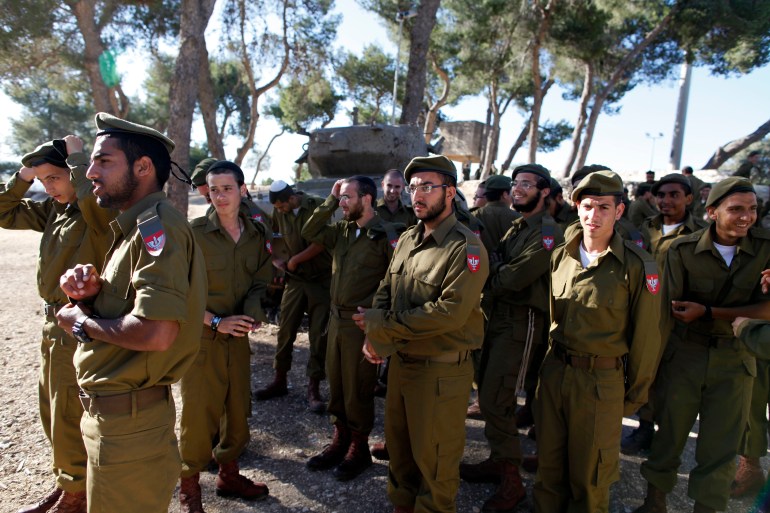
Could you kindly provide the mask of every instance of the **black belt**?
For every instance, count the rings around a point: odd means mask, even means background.
[[[446,353],[439,355],[413,355],[400,352],[396,353],[402,363],[417,363],[421,364],[438,363],[447,363],[460,364],[466,361],[469,357],[470,351],[462,351],[460,352]]]
[[[43,310],[46,317],[54,317],[58,311],[62,308],[63,305],[59,303],[44,303],[44,307]]]
[[[721,337],[702,334],[688,330],[684,337],[683,337],[685,341],[690,341],[710,348],[723,349],[721,348],[737,349],[739,346],[735,337],[729,336]]]
[[[331,313],[337,318],[343,320],[352,320],[352,315],[358,313],[357,309],[340,308],[334,305],[331,305],[330,308]]]
[[[598,369],[617,369],[623,366],[622,357],[583,356],[573,355],[569,354],[565,348],[559,344],[555,343],[552,346],[552,352],[555,357],[564,363],[573,367],[587,370]]]
[[[87,395],[81,389],[80,396],[80,400],[84,409],[92,414],[125,414],[132,413],[133,407],[137,410],[143,409],[169,397],[169,386],[156,386],[150,388],[133,391],[116,395],[91,397]]]

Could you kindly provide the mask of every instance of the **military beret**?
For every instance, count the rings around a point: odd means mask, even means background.
[[[95,117],[95,121],[98,131],[96,136],[119,133],[138,135],[149,137],[156,140],[164,145],[170,155],[174,151],[175,145],[174,141],[164,135],[155,129],[124,120],[104,112],[98,112]]]
[[[715,184],[709,194],[706,203],[705,207],[715,206],[724,198],[732,194],[746,192],[756,193],[751,182],[748,178],[737,176],[731,176]]]
[[[409,182],[412,174],[420,172],[434,172],[451,177],[456,184],[457,178],[456,169],[452,161],[442,155],[437,155],[426,157],[414,157],[406,167],[404,172],[405,182]]]
[[[555,196],[557,194],[564,191],[559,181],[552,177],[551,176],[550,182],[551,196]]]
[[[550,182],[551,176],[549,170],[542,166],[537,164],[526,164],[517,167],[513,170],[512,177],[512,181],[517,175],[517,174],[522,172],[534,174]]]
[[[283,180],[276,180],[270,185],[269,194],[269,202],[274,205],[278,200],[285,201],[285,200],[281,198],[286,198],[294,193],[292,187]]]
[[[667,175],[666,175],[657,181],[652,185],[652,194],[656,195],[661,186],[669,183],[680,184],[684,187],[687,194],[692,194],[692,186],[690,180],[684,175],[680,173],[672,173]]]
[[[651,192],[653,184],[648,183],[646,182],[642,182],[644,183],[639,183],[636,188],[636,195],[639,196],[643,195],[648,192]]]
[[[644,174],[649,175],[655,176],[655,172],[651,170],[649,170]]]
[[[198,163],[195,167],[192,173],[191,178],[192,183],[197,187],[201,186],[206,184],[206,175],[209,169],[217,160],[214,158],[205,158]]]
[[[40,145],[33,151],[24,155],[21,160],[23,166],[29,168],[47,163],[53,164],[58,167],[64,168],[68,167],[66,161],[68,155],[65,141],[60,139],[49,141]]]
[[[488,177],[486,181],[484,186],[486,191],[511,191],[511,184],[512,180],[508,177],[503,175],[493,175]]]
[[[594,164],[588,165],[582,167],[574,173],[571,179],[572,186],[575,187],[581,179],[582,180],[586,176],[594,172],[602,170],[610,170],[610,168],[606,166],[599,164]]]
[[[606,196],[621,196],[623,193],[623,182],[619,175],[610,170],[602,170],[590,173],[586,178],[582,179],[579,185],[573,190],[571,198],[573,202],[578,202],[581,195]]]

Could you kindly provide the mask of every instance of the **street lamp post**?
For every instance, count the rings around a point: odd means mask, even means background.
[[[395,125],[395,116],[397,100],[397,92],[400,60],[401,48],[402,33],[404,20],[410,18],[417,16],[417,12],[410,8],[409,10],[396,12],[396,20],[399,24],[398,41],[397,53],[394,76],[393,97],[391,117],[391,125]]]
[[[652,134],[648,132],[644,135],[648,138],[652,140],[651,154],[650,161],[649,170],[653,170],[653,165],[655,148],[655,144],[656,140],[663,137],[663,135],[660,131],[656,134]]]

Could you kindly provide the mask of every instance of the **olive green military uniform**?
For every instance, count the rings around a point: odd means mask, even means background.
[[[577,214],[572,212],[572,208],[570,204],[565,201],[558,209],[554,216],[554,219],[559,225],[562,229],[562,232],[572,222],[577,219]]]
[[[632,202],[628,208],[628,219],[635,227],[640,228],[647,218],[657,215],[659,211],[645,199],[641,198],[637,198]]]
[[[287,272],[286,284],[281,303],[281,313],[274,364],[274,368],[279,371],[287,372],[291,369],[293,347],[304,313],[308,313],[310,324],[309,331],[310,355],[307,366],[307,377],[317,379],[323,379],[327,344],[326,328],[328,324],[330,300],[329,294],[331,266],[331,256],[326,250],[300,265],[295,272]],[[323,199],[296,192],[301,199],[296,214],[292,212],[285,214],[276,210],[273,217],[290,255],[296,255],[309,247],[309,242],[301,236],[302,228],[317,207],[323,203]]]
[[[471,230],[477,237],[481,238],[486,227],[480,219],[471,214],[471,212],[463,204],[459,202],[456,196],[454,204],[454,213],[457,220]]]
[[[87,407],[81,422],[81,429],[88,454],[88,513],[119,512],[155,513],[166,512],[181,469],[175,431],[175,407],[168,387],[179,380],[190,367],[198,353],[206,296],[205,262],[186,219],[170,203],[162,192],[155,192],[143,198],[119,215],[111,224],[114,237],[102,275],[103,283],[93,305],[94,315],[108,319],[115,319],[129,314],[151,320],[178,321],[180,330],[170,348],[164,351],[135,351],[97,340],[78,346],[75,356],[78,383],[88,397],[82,400]],[[150,255],[137,224],[156,215],[160,218],[166,244],[157,256]]]
[[[510,228],[512,223],[517,219],[521,217],[519,213],[513,210],[504,203],[499,201],[492,201],[472,212],[473,216],[480,220],[484,227],[480,237],[488,253],[495,251],[498,247],[502,238]]]
[[[608,511],[610,485],[619,479],[619,456],[623,414],[630,415],[647,401],[647,390],[654,377],[660,343],[659,332],[649,328],[658,326],[660,318],[660,295],[651,293],[645,268],[655,267],[652,258],[633,244],[614,234],[607,249],[583,269],[579,247],[582,242],[582,228],[577,228],[564,246],[556,249],[551,260],[551,315],[550,346],[541,370],[534,406],[539,462],[534,488],[535,512],[546,513],[567,511],[592,513]]]
[[[699,503],[720,511],[726,507],[735,470],[734,459],[740,447],[743,430],[735,427],[746,425],[754,378],[757,372],[755,359],[734,337],[730,321],[724,320],[708,320],[702,317],[688,324],[672,319],[672,330],[660,365],[656,398],[656,420],[659,425],[648,461],[642,464],[642,475],[656,488],[666,493],[672,490],[676,482],[681,455],[696,417],[700,415],[699,433],[696,445],[696,467],[690,472],[688,494]],[[770,266],[770,233],[754,227],[738,244],[737,251],[729,268],[713,244],[715,226],[710,227],[674,241],[668,252],[665,282],[668,300],[693,301],[704,305],[730,307],[757,303],[767,299],[761,292],[759,281],[760,272]]]
[[[502,262],[490,265],[490,278],[484,294],[492,298],[493,306],[485,335],[481,374],[480,405],[485,422],[485,435],[490,445],[492,460],[505,461],[520,467],[522,457],[515,412],[517,404],[517,383],[524,358],[531,362],[533,353],[545,343],[545,324],[549,306],[550,254],[563,240],[561,229],[545,210],[529,217],[516,219],[500,243]]]
[[[396,212],[391,212],[383,199],[381,199],[376,202],[375,210],[382,219],[387,222],[404,224],[407,228],[417,224],[417,219],[412,208],[403,204],[399,198],[398,203],[398,207]]]
[[[488,255],[479,240],[451,214],[423,239],[424,225],[420,223],[402,235],[387,272],[373,300],[373,308],[366,312],[367,335],[377,354],[383,357],[393,355],[389,370],[385,420],[386,441],[390,455],[388,494],[396,506],[414,507],[415,512],[455,512],[455,494],[459,486],[459,465],[465,441],[465,413],[471,388],[472,368],[467,352],[479,346],[483,335],[483,321],[480,306],[480,294],[488,274]]]
[[[216,462],[227,463],[237,458],[247,445],[250,437],[247,419],[250,414],[251,399],[250,392],[250,349],[248,336],[238,337],[215,331],[204,325],[198,355],[191,369],[181,380],[182,411],[180,425],[180,452],[183,464],[182,477],[189,477],[201,471],[211,459],[211,442],[219,429],[219,441],[213,451]],[[261,302],[272,275],[271,257],[266,245],[268,240],[261,224],[251,220],[241,213],[240,218],[244,227],[237,244],[221,225],[218,215],[214,213],[191,221],[195,240],[202,251],[206,265],[208,292],[206,310],[223,318],[234,315],[247,315],[257,322],[266,321]]]
[[[338,199],[331,194],[324,203],[318,207],[302,230],[302,236],[308,240],[324,245],[332,254],[331,310],[326,358],[326,370],[330,393],[328,409],[333,424],[338,421],[345,423],[351,430],[365,434],[370,434],[374,420],[374,387],[377,377],[377,366],[360,357],[365,335],[356,325],[352,318],[358,306],[369,307],[380,282],[385,275],[398,237],[405,227],[386,222],[376,214],[360,231],[356,222],[343,220],[332,225],[328,224],[339,204]]]
[[[66,161],[71,168],[71,178],[78,199],[74,204],[63,205],[50,198],[40,203],[22,198],[30,186],[16,174],[9,182],[5,191],[0,196],[0,227],[11,229],[29,229],[42,232],[37,270],[38,293],[46,304],[44,309],[46,317],[40,354],[39,399],[40,416],[45,434],[51,445],[52,465],[57,487],[71,493],[82,492],[86,487],[86,454],[79,425],[83,410],[79,398],[73,356],[78,343],[58,326],[54,313],[68,300],[59,287],[59,279],[65,271],[79,262],[93,262],[100,269],[109,246],[109,221],[116,215],[116,211],[100,208],[96,203],[96,198],[92,193],[92,183],[85,176],[88,158],[84,153],[72,153]]]
[[[756,181],[761,174],[759,167],[748,160],[745,160],[739,167],[732,175],[746,178],[752,181]]]

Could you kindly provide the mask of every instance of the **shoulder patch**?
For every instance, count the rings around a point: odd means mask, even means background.
[[[641,248],[633,241],[624,241],[624,245],[633,253],[642,260],[644,268],[646,286],[649,292],[656,296],[660,290],[660,279],[656,261],[648,252]]]
[[[165,246],[166,240],[166,235],[162,223],[158,214],[156,205],[138,215],[137,221],[139,230],[146,248],[151,256],[159,256],[162,252]]]
[[[477,235],[467,227],[459,221],[455,224],[455,228],[466,238],[466,259],[469,270],[473,273],[477,272],[480,268],[481,258],[481,242]]]
[[[555,244],[555,226],[550,222],[545,222],[545,219],[541,226],[542,244],[544,248],[548,251],[554,250]]]

